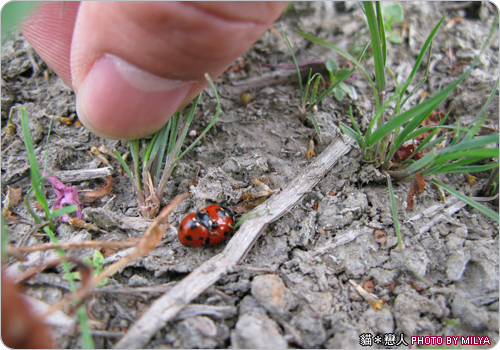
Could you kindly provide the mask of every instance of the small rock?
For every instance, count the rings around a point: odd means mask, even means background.
[[[301,312],[301,313],[294,316],[291,321],[291,326],[297,329],[300,333],[302,340],[302,346],[306,348],[315,348],[323,343],[326,339],[326,333],[324,328],[323,323],[321,318],[306,314],[305,312]]]
[[[137,275],[133,275],[128,281],[128,286],[144,286],[149,285],[149,281],[144,277]]]
[[[243,298],[238,307],[240,316],[246,313],[259,314],[267,315],[266,314],[266,309],[261,306],[255,298],[250,295],[248,295]]]
[[[292,294],[289,289],[287,289],[280,277],[272,274],[262,275],[254,277],[252,282],[251,293],[254,298],[272,314],[282,315],[292,307],[294,303],[294,299]]]
[[[451,309],[453,318],[459,318],[462,326],[468,326],[475,330],[479,330],[491,328],[489,327],[490,319],[487,311],[479,308],[475,306],[465,299],[459,296],[455,296],[451,305]]]
[[[265,315],[259,315],[245,314],[239,317],[234,330],[231,334],[231,345],[233,349],[286,349],[288,344],[280,332],[277,323],[269,318]]]
[[[194,316],[193,317],[189,317],[180,322],[177,331],[183,347],[192,349],[197,348],[216,348],[228,337],[228,330],[219,332],[219,330],[215,322],[207,316]]]

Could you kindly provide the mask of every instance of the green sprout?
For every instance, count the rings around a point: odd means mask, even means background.
[[[344,74],[350,70],[346,69],[339,69],[336,62],[333,58],[329,58],[326,63],[326,67],[329,73],[330,77],[330,83],[335,83],[339,76],[344,76]],[[338,85],[338,86],[333,89],[333,93],[335,97],[338,101],[342,101],[346,92],[349,96],[353,94],[353,90],[342,80]]]
[[[300,96],[300,101],[299,110],[302,115],[306,115],[311,118],[318,137],[321,137],[321,132],[314,116],[311,112],[316,105],[348,78],[356,70],[356,66],[353,70],[344,70],[338,71],[334,81],[327,90],[318,96],[318,90],[320,81],[324,81],[322,77],[319,73],[312,75],[312,69],[310,72],[305,86],[303,86],[302,78],[297,60],[290,42],[285,32],[283,30],[283,34],[287,44],[296,68],[299,80]],[[309,92],[310,90],[310,97],[308,102]]]
[[[395,3],[386,6],[383,10],[385,20],[384,25],[386,31],[388,32],[387,36],[387,40],[391,42],[399,45],[402,41],[401,35],[395,32],[392,27],[394,23],[399,23],[403,22],[404,18],[402,7],[400,3]]]
[[[94,253],[92,260],[88,257],[84,257],[83,260],[84,262],[93,267],[93,276],[95,277],[101,272],[102,272],[105,260],[104,257],[100,251],[96,250]],[[76,280],[81,280],[81,276],[80,272],[76,271],[71,273],[72,278]],[[108,283],[108,278],[104,278],[102,281],[98,282],[96,286],[99,287],[103,286]],[[68,276],[64,276],[64,279],[68,279]]]

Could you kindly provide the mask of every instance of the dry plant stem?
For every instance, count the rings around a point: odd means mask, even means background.
[[[48,268],[56,266],[62,262],[62,261],[66,261],[75,263],[79,268],[79,270],[82,274],[82,280],[89,280],[89,276],[91,275],[91,271],[89,266],[79,259],[75,257],[67,256],[66,257],[58,258],[50,260],[42,264],[33,267],[27,270],[21,275],[16,277],[15,283],[19,283],[27,281],[35,275],[43,271]]]
[[[106,167],[104,168],[90,169],[86,169],[67,171],[54,172],[53,175],[57,178],[63,183],[67,183],[87,181],[99,178],[105,178],[111,175],[111,167]]]
[[[119,348],[141,348],[145,346],[153,335],[166,325],[168,321],[173,320],[178,313],[193,300],[234,268],[246,255],[268,224],[274,222],[286,213],[308,192],[315,186],[340,158],[352,148],[337,138],[299,176],[292,181],[286,189],[254,210],[266,210],[261,214],[253,216],[245,221],[222,252],[205,262],[161,297],[157,299],[135,324],[131,327],[127,333],[114,347]]]
[[[161,240],[168,226],[167,220],[168,216],[177,205],[190,195],[186,192],[179,195],[172,200],[172,202],[161,211],[158,216],[151,224],[142,236],[136,247],[131,253],[110,266],[93,279],[88,285],[88,287],[83,287],[74,293],[70,294],[54,305],[45,312],[45,316],[56,310],[61,308],[72,301],[85,298],[93,291],[93,287],[106,278],[118,271],[132,261],[142,256],[146,255],[157,247],[158,244]]]
[[[19,248],[11,247],[16,251],[18,251],[22,253],[26,253],[36,251],[43,251],[55,249],[85,248],[99,248],[103,247],[116,248],[128,248],[136,246],[139,240],[135,239],[130,241],[95,241],[73,242],[65,242],[56,244],[50,243],[30,246],[26,247]]]
[[[97,284],[105,278],[108,277],[127,265],[130,262],[142,256],[146,255],[157,247],[163,236],[166,231],[168,216],[176,206],[189,196],[189,193],[185,192],[174,198],[171,203],[162,210],[154,221],[150,225],[141,238],[137,246],[130,254],[109,267],[103,271],[95,278],[94,283]]]

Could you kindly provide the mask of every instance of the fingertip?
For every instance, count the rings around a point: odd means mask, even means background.
[[[92,132],[99,136],[112,139],[138,139],[152,134],[160,129],[177,110],[193,86],[194,83],[171,80],[155,76],[136,67],[115,56],[106,55],[96,60],[79,89],[77,97],[77,114],[82,123]]]

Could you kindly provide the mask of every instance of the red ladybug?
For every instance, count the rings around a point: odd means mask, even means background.
[[[180,243],[186,246],[197,247],[203,244],[211,246],[218,244],[228,238],[232,231],[234,225],[233,220],[229,211],[217,205],[211,205],[194,213],[188,214],[181,222],[178,229],[178,236]]]

